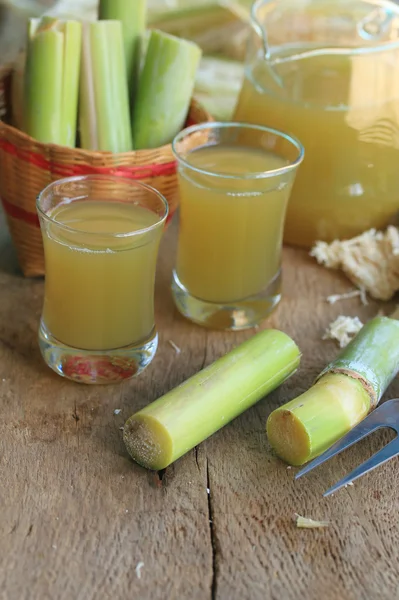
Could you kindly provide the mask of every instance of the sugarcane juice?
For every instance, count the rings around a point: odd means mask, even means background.
[[[305,159],[298,172],[288,208],[284,240],[289,243],[310,247],[316,239],[331,241],[337,238],[350,238],[370,228],[384,228],[399,209],[399,118],[398,51],[372,53],[368,55],[322,54],[296,59],[291,58],[307,49],[314,49],[315,45],[292,47],[288,50],[274,49],[272,56],[273,66],[262,60],[248,67],[235,115],[236,120],[267,125],[295,135],[305,147]]]
[[[81,200],[59,205],[51,213],[51,218],[61,225],[52,222],[46,226],[44,240],[46,275],[43,321],[46,327],[57,340],[72,347],[88,350],[107,350],[121,348],[146,339],[154,328],[154,312],[153,305],[155,266],[162,227],[145,230],[159,222],[159,217],[148,209],[131,203]],[[137,231],[136,235],[124,235]]]
[[[190,166],[181,167],[179,173],[180,197],[180,222],[177,263],[177,276],[190,295],[207,302],[228,303],[252,297],[264,290],[279,272],[284,218],[291,185],[291,175],[273,176],[269,178],[252,179],[247,176],[284,167],[288,161],[277,154],[255,147],[210,145],[201,147],[191,152],[186,159]]]

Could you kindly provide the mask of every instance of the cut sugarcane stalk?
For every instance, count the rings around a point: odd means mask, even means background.
[[[73,21],[66,21],[65,26],[65,31],[63,73],[62,102],[62,132],[63,144],[69,146],[74,146],[76,142],[77,120],[77,107],[79,92],[79,80],[81,60],[82,26]],[[77,53],[77,46],[79,50]]]
[[[292,339],[282,332],[275,330],[266,330],[254,336],[167,394],[132,416],[126,423],[124,429],[124,439],[128,452],[136,462],[149,469],[158,470],[165,468],[232,420],[280,385],[296,371],[300,361],[300,351]]]
[[[100,0],[99,7],[99,18],[102,20],[118,20],[122,23],[126,69],[128,81],[128,86],[133,96],[137,87],[139,75],[142,51],[143,38],[145,33],[146,21],[146,10],[147,0]]]
[[[27,56],[25,75],[25,102],[23,114],[24,130],[31,136],[42,143],[54,143],[71,147],[75,147],[78,103],[79,75],[80,68],[82,25],[76,21],[62,21],[47,16],[42,19],[33,19],[29,20]]]
[[[41,17],[41,18],[37,20],[37,23],[36,32],[44,31],[52,28],[56,26],[59,20],[55,17],[50,15],[45,15]]]
[[[150,34],[147,51],[133,110],[133,120],[132,124],[135,149],[146,149],[155,148],[170,143],[184,125],[187,115],[193,90],[197,68],[201,57],[201,50],[196,44],[169,35],[153,29]]]
[[[84,25],[83,34],[83,44],[81,80],[80,113],[80,144],[82,148],[90,150],[107,151],[114,153],[132,151],[132,143],[128,89],[121,23],[117,21],[108,21],[104,20]]]
[[[363,419],[377,405],[388,386],[399,371],[399,322],[394,318],[376,317],[364,326],[358,334],[333,362],[320,374],[315,384],[305,393],[272,412],[267,422],[267,434],[271,445],[279,456],[291,465],[298,466],[308,462],[322,453]]]

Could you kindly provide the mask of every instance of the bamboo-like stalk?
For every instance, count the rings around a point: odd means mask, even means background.
[[[24,130],[31,136],[41,142],[48,143],[58,143],[60,139],[60,116],[62,93],[63,38],[61,32],[54,30],[43,31],[36,35],[40,20],[36,19],[30,19],[28,28],[27,62],[25,76]]]
[[[266,330],[254,336],[188,380],[178,387],[132,416],[126,423],[124,429],[124,441],[129,453],[136,462],[149,469],[157,470],[165,468],[232,420],[280,385],[296,371],[300,361],[300,351],[292,339],[284,333],[274,330]]]
[[[23,122],[25,131],[40,142],[53,143],[74,147],[76,140],[76,131],[81,45],[81,24],[76,21],[63,21],[50,17],[45,17],[41,19],[30,19],[28,29],[28,39],[24,89],[25,96]]]
[[[84,25],[83,34],[83,45],[80,96],[80,144],[82,148],[90,150],[107,151],[116,153],[131,151],[133,145],[132,141],[128,89],[121,23],[117,21],[107,21],[103,20]]]
[[[364,326],[359,333],[341,353],[319,376],[315,384],[305,393],[272,412],[267,422],[267,434],[271,445],[279,456],[288,463],[297,466],[310,461],[328,448],[364,418],[378,403],[389,385],[399,372],[399,323],[395,318],[377,317]]]
[[[82,31],[82,25],[74,21],[66,21],[64,27],[64,45],[63,68],[62,101],[61,144],[68,146],[75,146],[76,140],[78,111],[77,108],[78,104],[81,57]]]
[[[102,20],[117,20],[121,22],[122,26],[126,67],[128,82],[128,87],[133,98],[138,84],[142,52],[143,41],[146,25],[146,16],[147,0],[100,0],[99,7],[99,18]]]
[[[155,148],[170,143],[183,126],[187,115],[193,90],[197,68],[201,57],[201,50],[196,44],[153,29],[150,34],[146,55],[134,106],[132,123],[134,144],[136,149],[146,149]]]

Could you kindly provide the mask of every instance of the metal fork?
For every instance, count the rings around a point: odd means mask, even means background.
[[[328,496],[393,458],[399,455],[399,398],[387,401],[378,407],[348,433],[344,436],[325,452],[307,465],[296,474],[295,479],[298,479],[312,470],[366,437],[376,430],[383,428],[389,428],[395,431],[397,436],[383,448],[324,493],[324,497]]]

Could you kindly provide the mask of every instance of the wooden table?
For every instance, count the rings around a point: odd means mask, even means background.
[[[300,482],[294,483],[294,469],[289,469],[270,452],[264,429],[269,411],[305,390],[322,367],[337,351],[334,343],[320,340],[329,320],[341,313],[368,317],[376,314],[375,304],[362,309],[354,299],[330,307],[325,301],[326,295],[347,291],[350,285],[337,274],[326,272],[300,251],[286,249],[284,257],[285,281],[284,302],[265,326],[277,326],[295,338],[303,350],[302,368],[287,384],[161,474],[148,472],[129,461],[122,440],[121,426],[132,413],[169,390],[252,334],[205,331],[182,319],[174,309],[169,291],[175,234],[173,228],[167,233],[162,247],[156,293],[160,347],[154,363],[135,381],[114,387],[88,387],[68,382],[49,371],[40,358],[36,338],[43,293],[42,280],[24,280],[19,273],[3,220],[0,226],[0,600],[123,600],[128,599],[169,600],[297,600],[398,599],[398,547],[399,471],[395,460],[328,499],[322,499],[323,490],[379,448],[390,436],[377,435]],[[293,522],[294,513],[332,522],[325,530],[298,530]],[[183,351],[177,355],[168,341],[173,340]],[[397,383],[390,395],[399,394]]]

